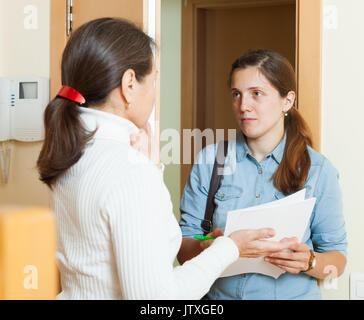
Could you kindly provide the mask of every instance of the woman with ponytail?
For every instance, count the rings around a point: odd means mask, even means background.
[[[151,143],[144,144],[148,127],[147,123],[153,108],[155,97],[154,81],[156,72],[153,61],[153,41],[142,31],[130,22],[121,19],[103,18],[88,22],[73,33],[67,44],[62,57],[62,87],[55,98],[47,106],[44,117],[45,129],[45,141],[38,160],[39,178],[51,188],[58,235],[57,258],[61,279],[61,290],[58,299],[198,299],[208,292],[211,285],[225,268],[241,256],[262,256],[283,250],[297,241],[279,242],[270,242],[259,240],[274,237],[274,229],[249,230],[238,230],[228,237],[222,236],[208,249],[181,267],[174,268],[173,264],[182,240],[182,236],[173,212],[169,194],[164,184],[160,162],[153,156]]]
[[[294,71],[288,60],[276,52],[268,50],[257,50],[246,53],[233,63],[229,79],[234,114],[241,129],[235,141],[230,141],[225,166],[235,169],[231,175],[224,175],[214,199],[215,206],[212,229],[206,231],[201,224],[205,214],[205,209],[217,146],[213,145],[207,146],[201,153],[199,159],[207,161],[194,165],[184,191],[181,204],[181,226],[184,239],[178,257],[181,264],[201,252],[213,242],[194,240],[192,236],[209,232],[215,229],[210,235],[221,235],[225,227],[227,211],[258,205],[276,200],[306,188],[306,198],[317,197],[311,218],[309,228],[306,232],[302,243],[291,244],[290,250],[266,256],[266,260],[286,272],[276,279],[260,274],[252,273],[217,279],[205,299],[320,299],[321,295],[317,279],[323,279],[333,271],[337,277],[343,273],[346,263],[346,249],[347,245],[344,219],[342,212],[342,202],[337,171],[325,157],[312,149],[312,143],[309,128],[295,106],[296,94],[296,83]]]

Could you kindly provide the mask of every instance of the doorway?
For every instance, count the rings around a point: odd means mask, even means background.
[[[239,8],[198,9],[197,14],[198,25],[197,36],[197,87],[196,96],[197,100],[196,111],[196,127],[202,131],[208,128],[214,129],[225,129],[225,139],[227,139],[227,129],[238,128],[231,108],[231,94],[227,84],[229,72],[233,61],[248,50],[261,48],[274,50],[287,57],[293,66],[295,65],[296,36],[296,12],[295,1],[286,4],[261,6],[250,6]]]
[[[269,49],[279,52],[289,60],[296,70],[299,100],[303,104],[297,103],[301,113],[308,123],[313,133],[314,146],[318,151],[320,147],[321,76],[321,0],[311,0],[229,0],[225,1],[217,0],[187,0],[182,5],[182,74],[181,97],[181,138],[184,130],[198,129],[202,131],[206,129],[212,129],[214,133],[215,143],[223,138],[216,136],[216,129],[224,129],[224,139],[228,139],[228,129],[238,129],[231,105],[231,95],[227,83],[231,65],[236,58],[249,50],[260,49]],[[188,150],[192,155],[192,164],[183,163],[183,142],[181,148],[181,191],[182,193],[193,163],[193,160],[200,150],[195,149],[191,142],[192,152]],[[203,147],[207,141],[203,140],[199,147]]]

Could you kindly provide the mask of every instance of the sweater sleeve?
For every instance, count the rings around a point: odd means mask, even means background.
[[[171,260],[171,250],[168,240],[168,220],[172,214],[169,195],[163,181],[161,172],[149,165],[140,165],[130,169],[121,177],[114,177],[116,181],[106,197],[104,206],[108,217],[112,243],[121,290],[125,299],[199,299],[208,292],[213,283],[225,269],[239,257],[238,249],[233,240],[227,237],[220,237],[208,248],[199,255],[181,266],[173,267],[173,260]]]

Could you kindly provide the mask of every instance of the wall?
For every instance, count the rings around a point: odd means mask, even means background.
[[[364,242],[363,230],[364,224],[364,204],[362,200],[362,183],[364,179],[364,164],[362,160],[364,156],[363,130],[364,108],[364,80],[362,76],[362,70],[364,70],[364,43],[362,39],[364,32],[364,22],[362,16],[364,9],[364,0],[324,0],[323,62],[323,94],[322,117],[322,151],[331,161],[340,173],[340,183],[342,190],[344,206],[344,213],[347,226],[347,232],[349,245],[348,250],[348,263],[345,272],[338,282],[336,288],[327,289],[323,288],[324,299],[349,299],[349,277],[351,272],[364,272],[364,258],[362,246]],[[329,11],[334,12],[332,16]],[[335,9],[337,14],[335,19]]]
[[[50,0],[0,0],[0,77],[7,77],[34,76],[49,77],[49,52]],[[35,168],[36,162],[41,146],[41,142],[33,143],[29,143],[11,142],[12,156],[10,167],[10,172],[8,184],[0,183],[0,205],[12,203],[24,205],[43,205],[48,206],[49,202],[49,197],[47,188],[39,182],[37,172]],[[24,8],[30,4],[37,7],[38,25],[38,29],[26,29],[24,25],[24,21],[29,14],[24,12]]]
[[[181,63],[181,0],[161,0],[161,19],[161,87],[160,124],[161,132],[166,129],[173,128],[179,132],[180,128],[180,111]],[[180,200],[180,166],[177,164],[169,164],[165,166],[164,177],[166,185],[170,192],[173,204],[174,212],[178,220],[180,216],[179,210]],[[161,149],[167,143],[172,141],[161,141]]]

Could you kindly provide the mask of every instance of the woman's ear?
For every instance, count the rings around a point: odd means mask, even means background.
[[[133,103],[135,95],[136,85],[136,76],[134,70],[130,69],[129,69],[125,71],[121,80],[121,93],[123,98],[126,105],[129,106]]]
[[[290,91],[285,98],[284,101],[283,111],[286,112],[288,112],[294,104],[296,97],[296,95],[294,91]]]

